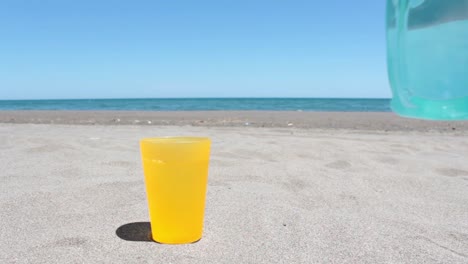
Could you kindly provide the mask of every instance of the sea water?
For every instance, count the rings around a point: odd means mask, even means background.
[[[389,77],[394,97],[391,106],[394,111],[404,116],[432,119],[468,119],[468,0],[387,0],[387,19],[388,67]]]
[[[143,99],[79,99],[57,100],[0,100],[0,110],[127,110],[150,111],[178,111],[227,110],[292,111],[327,111],[360,112],[390,112],[390,99],[326,98],[145,98]]]

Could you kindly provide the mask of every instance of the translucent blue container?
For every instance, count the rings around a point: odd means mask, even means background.
[[[387,47],[389,80],[392,88],[393,98],[391,105],[393,111],[402,116],[438,120],[468,120],[468,0],[387,0]]]

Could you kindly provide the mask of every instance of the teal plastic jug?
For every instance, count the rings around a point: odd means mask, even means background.
[[[387,51],[389,79],[393,94],[391,106],[393,111],[402,116],[438,120],[468,120],[468,0],[387,0]]]

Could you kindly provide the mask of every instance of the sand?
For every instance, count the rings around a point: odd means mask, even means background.
[[[372,112],[350,112],[346,113],[338,112],[310,112],[288,111],[191,111],[187,112],[181,111],[166,112],[136,111],[0,111],[0,123],[23,123],[46,124],[71,124],[94,125],[165,125],[219,127],[289,127],[315,129],[344,129],[382,131],[437,131],[441,132],[450,131],[468,131],[468,121],[459,122],[449,121],[432,121],[402,118],[392,113]]]
[[[292,126],[255,127],[239,124],[222,125],[218,123],[200,126],[168,119],[172,125],[127,125],[99,123],[84,126],[86,113],[58,124],[28,124],[26,119],[44,118],[47,114],[23,112],[2,112],[0,128],[1,182],[0,203],[0,263],[468,263],[468,133],[465,122],[432,123],[402,120],[389,114],[379,115],[380,124],[396,122],[401,129],[379,127],[371,122],[375,114],[323,114],[318,120],[299,121],[299,112]],[[138,143],[139,138],[168,135],[186,135],[209,136],[213,140],[206,208],[204,236],[199,242],[187,245],[169,246],[148,241],[149,226],[146,199]],[[256,113],[255,117],[246,116],[252,123],[276,123],[266,114]],[[136,115],[108,112],[100,115],[108,121],[116,116],[129,121]],[[204,120],[217,120],[223,116],[233,116],[246,113],[215,113],[203,116]],[[337,120],[346,120],[346,129],[340,124],[325,126],[327,118],[330,125]],[[18,123],[23,118],[22,124],[4,123],[9,114]],[[68,114],[48,112],[48,119]],[[146,113],[155,116],[172,115],[167,113]],[[278,114],[277,120],[293,122]],[[199,118],[193,113],[192,121]]]

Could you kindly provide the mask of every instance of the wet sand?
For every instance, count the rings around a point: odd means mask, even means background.
[[[220,127],[288,127],[322,129],[343,129],[385,131],[448,131],[459,130],[468,131],[468,121],[432,121],[402,118],[392,113],[372,112],[309,112],[287,111],[184,111],[165,112],[144,111],[0,111],[0,123],[24,123],[47,124],[76,124],[99,125],[167,125]]]

